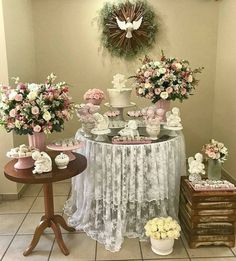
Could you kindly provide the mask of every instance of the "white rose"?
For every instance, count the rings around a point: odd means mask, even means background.
[[[17,95],[17,92],[13,90],[12,90],[9,95],[9,100],[14,100],[16,95]]]
[[[33,83],[29,84],[28,85],[28,89],[33,92],[37,92],[40,87],[40,85]]]
[[[175,66],[179,71],[182,67],[183,66],[179,63],[175,63]]]
[[[154,64],[155,66],[159,66],[160,64],[160,62],[159,61],[155,61]]]
[[[31,91],[27,96],[27,98],[31,101],[35,100],[37,97],[37,92],[35,91]]]
[[[147,89],[151,88],[153,86],[149,83],[145,83],[144,87]]]
[[[187,80],[190,84],[193,80],[193,79],[192,75],[189,75]]]
[[[159,71],[160,74],[165,74],[166,73],[166,69],[164,68],[160,68]]]
[[[19,129],[21,128],[21,124],[19,120],[16,120],[15,123],[15,127]]]
[[[165,92],[161,92],[160,97],[165,100],[167,99],[169,95],[168,94],[168,93],[164,91]]]
[[[143,93],[143,89],[141,88],[139,88],[138,91],[139,94],[142,94]]]
[[[43,115],[43,119],[46,121],[49,121],[51,118],[51,114],[47,111],[45,111]]]

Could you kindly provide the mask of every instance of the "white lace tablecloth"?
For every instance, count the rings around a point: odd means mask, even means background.
[[[135,145],[115,145],[107,143],[96,142],[85,138],[77,131],[76,138],[84,141],[84,147],[77,151],[87,157],[88,165],[86,170],[81,174],[72,179],[72,195],[65,205],[65,213],[69,215],[69,224],[79,230],[82,229],[91,237],[104,244],[106,249],[112,251],[119,251],[125,236],[130,237],[138,237],[145,240],[144,226],[147,221],[156,216],[169,215],[177,219],[180,182],[180,176],[185,174],[185,150],[184,139],[182,135],[176,137],[166,141],[149,144]]]

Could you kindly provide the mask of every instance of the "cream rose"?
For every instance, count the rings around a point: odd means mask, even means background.
[[[169,95],[168,94],[168,93],[164,91],[165,92],[161,92],[160,97],[165,100],[167,99]]]
[[[17,94],[17,92],[13,90],[12,90],[9,95],[9,100],[15,100],[15,98]]]
[[[45,111],[43,115],[43,119],[46,121],[50,121],[51,118],[51,114],[47,111]]]
[[[187,80],[190,84],[193,80],[193,76],[191,75],[189,75]]]
[[[31,101],[35,100],[37,97],[37,92],[33,91],[31,91],[27,96],[27,98]]]

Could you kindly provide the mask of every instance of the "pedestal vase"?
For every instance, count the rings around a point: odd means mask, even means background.
[[[170,100],[164,100],[162,99],[157,101],[156,105],[158,109],[163,109],[164,111],[164,115],[162,121],[162,122],[166,122],[166,112],[170,110]]]
[[[38,132],[40,133],[34,132],[31,136],[29,133],[28,137],[29,145],[32,147],[39,149],[41,151],[45,151],[46,147],[46,136],[44,132]]]

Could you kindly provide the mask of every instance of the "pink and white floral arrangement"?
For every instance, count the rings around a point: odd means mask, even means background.
[[[212,140],[211,138],[210,143],[204,145],[202,150],[205,154],[208,159],[210,159],[219,160],[222,164],[226,160],[228,155],[228,151],[224,144],[213,139]]]
[[[131,78],[135,78],[135,82],[136,92],[138,96],[143,97],[150,99],[154,104],[159,100],[174,100],[178,99],[182,102],[183,100],[188,98],[192,93],[193,89],[197,86],[199,81],[195,77],[196,73],[200,73],[203,68],[199,68],[192,70],[189,65],[189,62],[185,60],[180,60],[176,58],[166,58],[162,51],[162,56],[160,61],[154,61],[146,56],[142,62],[142,66],[137,70],[136,75],[129,77]]]
[[[17,134],[31,134],[34,132],[41,132],[50,133],[54,131],[61,132],[64,127],[64,122],[69,120],[72,116],[73,109],[73,105],[71,101],[71,98],[68,94],[68,85],[64,82],[54,83],[56,77],[52,72],[47,78],[46,82],[41,84],[19,82],[19,77],[15,78],[15,82],[16,86],[0,86],[0,115],[1,119],[0,124],[4,126],[7,132],[13,131]]]
[[[84,95],[84,99],[85,101],[94,100],[103,100],[105,97],[104,92],[102,90],[98,89],[89,89]]]
[[[100,106],[92,104],[93,103],[86,103],[88,104],[83,104],[75,105],[75,110],[79,119],[80,122],[85,123],[94,123],[95,121],[93,117],[93,114],[97,112],[100,108]]]
[[[141,111],[142,114],[146,124],[149,125],[159,125],[162,120],[164,116],[164,111],[163,109],[159,109],[154,106],[148,106],[150,107],[143,108]]]

